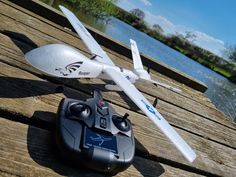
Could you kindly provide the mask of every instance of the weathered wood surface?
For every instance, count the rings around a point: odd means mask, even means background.
[[[90,97],[90,93],[95,87],[104,90],[104,82],[100,80],[64,80],[43,76],[26,63],[23,54],[30,49],[50,43],[66,43],[75,47],[85,54],[90,55],[79,38],[73,33],[31,12],[4,0],[0,0],[0,70],[0,116],[5,117],[0,119],[1,132],[0,161],[2,175],[36,176],[38,174],[42,176],[64,175],[68,176],[75,175],[89,176],[100,175],[86,171],[79,170],[66,166],[52,154],[52,144],[48,144],[53,130],[52,124],[54,120],[59,102],[64,96],[84,99]],[[124,94],[112,92],[103,92],[104,98],[111,103],[116,110],[122,113],[128,112],[133,125],[136,141],[136,157],[133,165],[118,176],[192,176],[196,175],[235,176],[236,172],[236,140],[235,133],[236,127],[220,112],[215,108],[203,94],[151,70],[153,77],[180,88],[183,92],[177,93],[164,88],[139,84],[138,87],[151,102],[158,96],[159,100],[157,108],[185,139],[197,152],[198,157],[193,164],[189,164],[173,146],[151,122],[144,116]],[[105,48],[115,63],[127,68],[133,68],[130,59]],[[29,133],[30,129],[34,130]]]
[[[7,120],[1,117],[0,118],[0,131],[1,135],[0,139],[1,143],[0,156],[0,171],[1,177],[3,173],[8,174],[22,176],[105,176],[94,172],[80,168],[75,168],[65,164],[61,159],[59,159],[53,143],[53,136],[51,131],[43,129],[38,128],[32,125],[28,125],[12,121]],[[181,176],[202,176],[196,174],[153,161],[147,160],[136,156],[132,166],[128,168],[125,172],[119,174],[116,176],[158,176],[163,174],[163,176],[171,176],[175,175],[182,174]]]
[[[65,95],[69,97],[86,99],[90,96],[76,90],[65,87],[63,93],[56,93],[58,85],[46,81],[38,78],[38,77],[20,69],[1,63],[1,82],[2,84],[0,92],[1,93],[0,104],[1,109],[6,115],[6,111],[13,115],[18,114],[19,119],[31,119],[46,122],[53,122],[59,102]],[[112,104],[116,110],[122,113],[128,112],[131,116],[131,121],[132,121],[136,139],[138,143],[137,146],[137,151],[144,156],[152,156],[173,161],[177,161],[190,166],[203,170],[220,173],[222,176],[225,170],[228,171],[232,171],[228,166],[234,167],[235,156],[229,156],[235,151],[231,148],[227,148],[219,144],[207,140],[198,136],[193,135],[180,129],[177,129],[180,134],[197,150],[198,158],[194,164],[188,164],[165,137],[152,125],[150,121],[140,114],[130,111],[116,105]],[[208,161],[214,166],[210,168],[204,159],[206,155]],[[225,151],[221,151],[224,147]],[[221,167],[219,170],[219,164]],[[232,173],[234,173],[233,169]]]

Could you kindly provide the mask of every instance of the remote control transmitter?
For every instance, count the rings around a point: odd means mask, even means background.
[[[61,153],[64,158],[70,161],[74,164],[82,165],[85,167],[101,172],[105,172],[111,174],[115,174],[128,168],[131,164],[133,160],[135,151],[135,143],[131,123],[128,118],[128,113],[122,116],[115,112],[113,108],[108,103],[103,100],[99,91],[94,91],[94,97],[86,100],[86,101],[71,99],[66,98],[62,100],[58,109],[58,117],[56,123],[56,143],[60,153]]]

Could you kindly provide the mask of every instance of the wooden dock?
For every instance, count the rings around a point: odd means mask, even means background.
[[[160,112],[191,146],[197,152],[197,158],[192,164],[187,162],[184,158],[159,130],[137,108],[123,93],[111,92],[104,89],[105,82],[98,79],[93,80],[83,79],[78,80],[70,79],[59,79],[42,75],[29,65],[24,58],[24,53],[36,47],[51,43],[65,43],[77,48],[84,54],[88,56],[88,51],[78,36],[64,27],[41,16],[35,11],[24,8],[8,0],[0,0],[0,136],[0,176],[105,176],[87,169],[72,167],[63,162],[55,151],[55,146],[53,142],[54,123],[59,102],[64,97],[83,99],[91,97],[91,92],[96,88],[101,89],[105,100],[111,103],[114,109],[122,114],[129,113],[134,129],[136,144],[136,153],[134,161],[131,167],[116,176],[191,176],[236,176],[236,126],[222,112],[218,111],[204,94],[196,90],[151,69],[151,74],[153,78],[179,88],[184,92],[179,93],[160,87],[152,85],[140,84],[136,86],[142,92],[149,101],[153,102],[156,97],[159,99],[157,108]],[[103,47],[115,63],[125,68],[132,69],[132,60],[127,56],[114,51],[107,47]],[[52,13],[59,13],[47,9]],[[38,3],[34,0],[33,3]]]

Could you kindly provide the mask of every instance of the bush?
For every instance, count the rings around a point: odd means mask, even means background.
[[[113,5],[114,0],[68,0],[68,4],[69,2],[72,7],[76,7],[82,11],[91,15],[102,18],[107,16],[114,15],[117,13],[117,8]]]

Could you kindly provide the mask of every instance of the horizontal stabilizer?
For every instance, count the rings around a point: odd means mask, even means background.
[[[141,78],[137,81],[143,82],[152,83],[160,86],[168,89],[176,92],[182,92],[182,90],[180,90],[180,89],[169,85],[158,81],[156,81],[149,79],[141,79]]]
[[[106,84],[105,87],[107,90],[114,91],[122,91],[122,90],[118,85]]]

